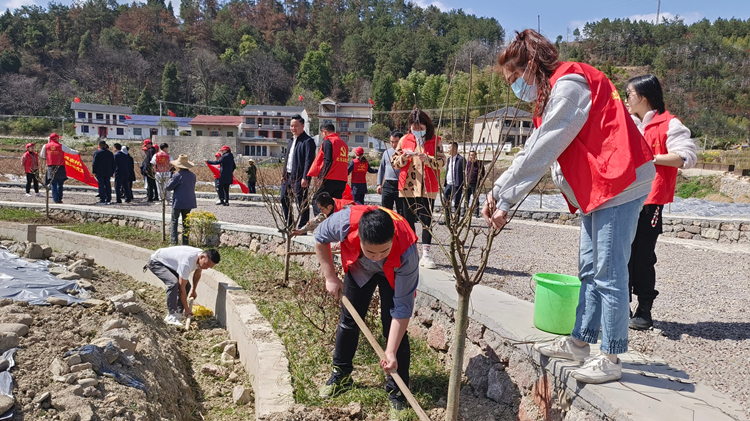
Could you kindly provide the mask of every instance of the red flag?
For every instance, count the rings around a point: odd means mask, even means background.
[[[207,167],[210,169],[214,176],[214,178],[218,179],[220,175],[220,170],[218,165],[215,165],[207,164]],[[247,186],[243,183],[238,180],[234,177],[233,178],[233,184],[239,185],[241,189],[241,190],[244,194],[248,194],[249,190]]]
[[[247,102],[243,99],[242,101],[241,99],[241,105],[245,105],[246,103]]]
[[[304,100],[302,99],[304,99],[302,95],[298,95],[300,96],[298,97],[300,102]]]
[[[78,180],[93,187],[98,187],[98,183],[95,177],[91,174],[86,166],[82,162],[79,154],[74,154],[64,153],[65,166],[66,170],[66,175],[71,178]]]
[[[176,117],[176,114],[170,110],[168,108],[168,115],[171,117]]]
[[[370,97],[369,100],[369,104],[374,106],[374,102]]]
[[[81,101],[79,97],[75,97],[74,100],[75,103],[80,103]]]
[[[342,194],[342,199],[345,200],[349,200],[353,201],[354,199],[352,194],[350,185],[348,184],[346,184],[344,192]]]
[[[131,120],[132,118],[131,116],[127,115],[124,116],[126,120]]]

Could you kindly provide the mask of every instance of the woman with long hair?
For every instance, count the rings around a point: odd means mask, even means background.
[[[586,362],[571,375],[583,383],[600,383],[621,379],[622,364],[617,355],[627,351],[629,302],[627,265],[640,211],[650,191],[655,172],[652,153],[626,109],[614,85],[603,73],[586,64],[560,62],[555,46],[538,32],[528,29],[519,33],[497,59],[502,75],[520,100],[535,103],[534,124],[536,128],[523,151],[516,156],[510,168],[497,179],[482,211],[485,220],[494,228],[502,228],[508,221],[509,208],[525,197],[552,165],[553,179],[568,202],[571,212],[582,209],[579,260],[580,295],[572,334],[536,347],[542,355]],[[601,355],[590,357],[590,345],[597,342],[601,328]]]
[[[697,158],[690,130],[666,110],[661,84],[654,75],[649,74],[630,79],[626,86],[626,104],[640,131],[653,152],[656,174],[651,191],[640,214],[635,238],[632,244],[630,260],[628,266],[629,272],[630,292],[638,297],[638,306],[629,323],[630,329],[645,330],[653,326],[651,311],[653,302],[659,292],[655,289],[656,275],[654,267],[657,261],[655,250],[657,240],[662,231],[662,223],[663,205],[673,202],[678,168],[689,168],[695,165]]]
[[[394,169],[399,171],[398,190],[402,208],[399,213],[406,218],[412,229],[416,232],[415,223],[418,218],[422,228],[422,257],[419,262],[421,266],[432,270],[437,266],[429,254],[432,238],[431,228],[434,203],[439,190],[440,177],[439,172],[445,165],[445,155],[442,150],[441,139],[436,135],[434,124],[431,119],[425,112],[415,108],[408,116],[408,124],[411,132],[400,139],[391,161]]]

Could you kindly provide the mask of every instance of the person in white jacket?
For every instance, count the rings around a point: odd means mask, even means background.
[[[695,144],[691,138],[691,131],[676,118],[666,111],[661,84],[654,75],[649,74],[630,79],[626,86],[626,104],[634,120],[653,152],[656,174],[651,191],[640,214],[635,238],[633,242],[629,264],[629,291],[638,297],[638,306],[629,323],[629,328],[637,330],[645,330],[653,327],[652,304],[659,292],[655,289],[656,275],[654,267],[657,261],[655,248],[658,237],[662,232],[662,218],[664,205],[673,201],[675,191],[678,168],[689,168],[694,166],[697,160]]]

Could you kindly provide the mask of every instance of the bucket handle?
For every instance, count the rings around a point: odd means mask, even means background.
[[[536,281],[535,283],[534,278],[532,275],[529,280],[529,288],[534,295],[535,295],[536,290],[535,292]]]

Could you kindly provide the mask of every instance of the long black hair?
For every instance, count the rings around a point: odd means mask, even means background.
[[[645,75],[632,78],[627,82],[626,87],[632,87],[636,94],[646,99],[652,108],[657,110],[658,114],[662,114],[666,111],[663,97],[663,93],[661,85],[657,77],[652,74]]]

